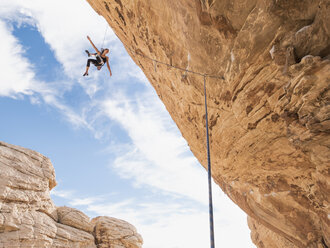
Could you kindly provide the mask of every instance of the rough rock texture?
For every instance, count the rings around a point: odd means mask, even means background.
[[[207,82],[213,178],[232,200],[236,203],[253,219],[251,227],[253,240],[259,247],[271,247],[274,242],[279,247],[330,247],[329,209],[330,119],[329,103],[330,71],[330,0],[324,0],[169,0],[165,1],[145,0],[88,0],[91,6],[107,20],[134,60],[141,68],[153,86],[201,164],[206,165],[205,130],[205,120],[203,94],[203,77],[189,73],[185,76],[182,71],[160,64],[155,64],[145,56],[179,67],[203,73],[224,76],[225,80],[207,77]]]
[[[110,247],[110,243],[112,248],[126,248],[124,247],[133,248],[138,248],[142,247],[142,242],[143,244],[142,238],[137,232],[135,227],[125,221],[109,217],[97,217],[92,220],[92,222],[95,226],[94,233],[95,233],[96,243],[98,246],[98,248],[106,248]]]
[[[283,247],[288,248],[294,248],[298,247],[293,244],[293,243],[286,239],[282,236],[264,227],[264,225],[263,225],[252,218],[248,217],[248,221],[249,227],[251,230],[251,235],[252,241],[258,246],[256,247],[269,248],[267,247],[275,248],[279,248]]]
[[[83,213],[75,209],[67,207],[59,207],[57,208],[58,222],[60,223],[69,226],[79,229],[83,230],[89,233],[93,232],[93,227],[88,216],[87,216]]]
[[[90,221],[89,217],[78,210],[67,207],[56,207],[53,203],[50,197],[50,191],[56,184],[54,169],[49,159],[34,151],[0,142],[0,248],[37,247],[99,248],[103,247],[138,248],[142,247],[142,239],[133,226],[126,222],[117,219],[111,218],[113,223],[118,223],[115,228],[111,225],[103,225],[103,232],[112,237],[111,239],[102,240],[99,234],[94,232],[99,229],[98,222],[94,220]],[[117,243],[123,244],[119,247]],[[97,217],[101,219],[106,217]],[[128,242],[124,242],[127,238]]]

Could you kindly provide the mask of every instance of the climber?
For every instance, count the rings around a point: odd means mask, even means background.
[[[88,76],[88,72],[90,65],[90,63],[94,64],[97,68],[99,70],[101,70],[102,66],[106,63],[109,71],[110,73],[110,78],[112,75],[111,69],[109,63],[109,57],[105,55],[108,53],[109,53],[109,49],[102,49],[101,52],[99,51],[93,43],[89,36],[87,36],[87,38],[90,42],[94,49],[95,49],[96,53],[91,53],[87,50],[84,51],[87,53],[88,57],[93,56],[91,55],[95,56],[95,59],[91,59],[91,58],[87,60],[87,64],[85,74],[84,72],[83,76]]]

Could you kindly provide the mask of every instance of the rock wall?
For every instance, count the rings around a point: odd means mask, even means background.
[[[83,213],[76,209],[65,207],[56,207],[50,197],[50,190],[56,186],[55,174],[54,169],[49,159],[34,151],[0,142],[0,248],[35,247],[101,248],[105,247],[122,248],[141,248],[143,242],[141,237],[137,232],[135,227],[124,221],[118,219],[107,217],[98,217],[91,220]]]
[[[207,77],[211,151],[214,181],[250,216],[251,237],[258,247],[290,247],[330,247],[329,195],[330,127],[329,95],[330,79],[330,2],[326,0],[177,0],[158,1],[154,0],[87,0],[97,13],[104,17],[120,39],[135,62],[142,69],[190,146],[192,151],[204,167],[206,166],[205,121],[203,94],[203,77],[189,73],[185,75],[182,71],[160,64],[155,64],[144,56],[179,67],[206,74],[224,76],[225,80]]]

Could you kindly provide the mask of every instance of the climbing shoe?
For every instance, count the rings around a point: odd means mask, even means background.
[[[88,76],[88,73],[86,72],[82,75],[84,76]]]
[[[88,57],[90,57],[91,56],[89,51],[87,50],[84,51],[87,53]]]

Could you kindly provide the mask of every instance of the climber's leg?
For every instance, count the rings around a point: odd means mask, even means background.
[[[83,76],[88,76],[88,71],[90,67],[90,65],[91,61],[94,65],[95,62],[98,62],[94,59],[88,59],[87,62],[85,73],[84,72]]]
[[[99,71],[101,67],[99,63],[98,64],[98,60],[94,59],[88,59],[87,61],[86,70],[84,74],[82,75],[84,76],[88,76],[88,71],[90,67],[90,65],[91,63],[95,65]]]

